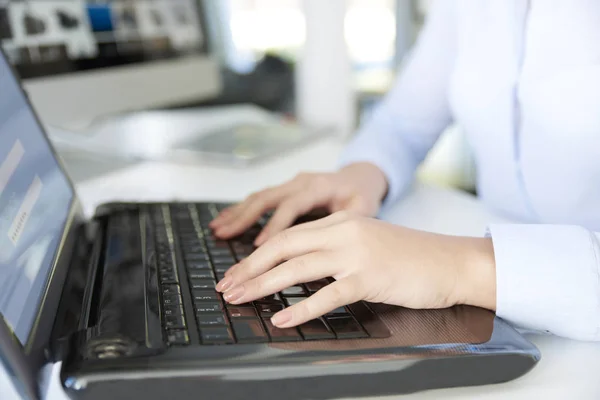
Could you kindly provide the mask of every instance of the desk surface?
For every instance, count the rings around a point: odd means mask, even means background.
[[[101,177],[76,184],[87,214],[91,214],[96,204],[113,200],[238,200],[255,190],[282,182],[292,177],[301,170],[323,171],[335,169],[335,160],[341,149],[341,145],[330,139],[264,164],[243,170],[193,165],[180,165],[152,162],[140,164],[110,173]],[[600,398],[600,382],[597,378],[597,373],[600,369],[600,344],[577,342],[549,336],[529,335],[529,339],[537,345],[542,353],[542,360],[534,370],[518,380],[503,384],[472,388],[461,388],[418,393],[406,397],[417,399],[449,398],[514,399],[547,398],[556,399],[572,398],[581,399]],[[473,197],[464,193],[418,184],[405,201],[385,213],[384,218],[392,222],[418,228],[449,234],[481,236],[489,223],[507,221],[490,213]],[[47,399],[60,399],[65,398],[58,383],[58,364],[47,393]]]

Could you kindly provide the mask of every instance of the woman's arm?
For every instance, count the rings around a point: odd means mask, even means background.
[[[342,158],[342,165],[360,162],[368,162],[378,167],[386,176],[389,186],[385,204],[394,203],[411,184],[416,169],[444,130],[452,121],[448,99],[448,88],[454,64],[455,52],[457,39],[455,29],[455,2],[443,0],[434,2],[426,24],[408,60],[394,86],[374,113],[370,120],[362,126],[357,135],[350,144]]]
[[[261,298],[296,284],[331,276],[337,280],[308,298],[280,312],[273,317],[273,323],[280,327],[295,326],[327,313],[338,307],[362,300],[420,309],[445,308],[458,304],[467,304],[497,311],[497,315],[516,325],[581,340],[600,340],[600,315],[599,248],[597,235],[579,227],[543,225],[496,225],[491,227],[491,238],[456,237],[419,231],[343,212],[320,220],[289,229],[269,240],[246,259],[230,269],[217,288],[228,302],[239,304]]]

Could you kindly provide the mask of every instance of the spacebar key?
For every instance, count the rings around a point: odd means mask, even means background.
[[[200,331],[203,344],[225,344],[234,343],[233,338],[230,331],[228,327],[208,327],[206,328],[201,328]]]
[[[251,319],[246,320],[242,319],[234,319],[232,322],[232,326],[237,338],[240,343],[256,343],[269,342],[268,337],[259,319]]]

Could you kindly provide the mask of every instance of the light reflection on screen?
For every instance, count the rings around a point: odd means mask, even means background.
[[[73,196],[73,192],[67,179],[60,168],[29,105],[9,67],[5,58],[1,55],[0,60],[0,311],[21,343],[25,343],[30,333],[60,240]]]

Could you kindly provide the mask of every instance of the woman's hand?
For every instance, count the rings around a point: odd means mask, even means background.
[[[225,300],[233,304],[240,304],[261,298],[297,284],[332,276],[336,280],[307,299],[276,314],[272,319],[274,325],[282,328],[295,326],[323,315],[339,307],[362,300],[421,309],[444,308],[459,304],[467,304],[495,310],[495,264],[491,239],[446,236],[413,230],[342,211],[323,219],[294,227],[283,232],[268,241],[245,260],[231,268],[216,289],[224,293]]]
[[[317,208],[326,208],[330,213],[346,210],[365,216],[374,216],[378,210],[387,190],[387,184],[384,174],[374,165],[367,163],[357,163],[349,166],[335,173],[303,174],[282,185],[264,190],[252,195],[241,203],[225,210],[210,224],[216,235],[224,239],[228,239],[242,233],[259,220],[265,212],[276,209],[269,222],[256,240],[256,246],[262,245],[266,240],[292,225],[297,218]]]

